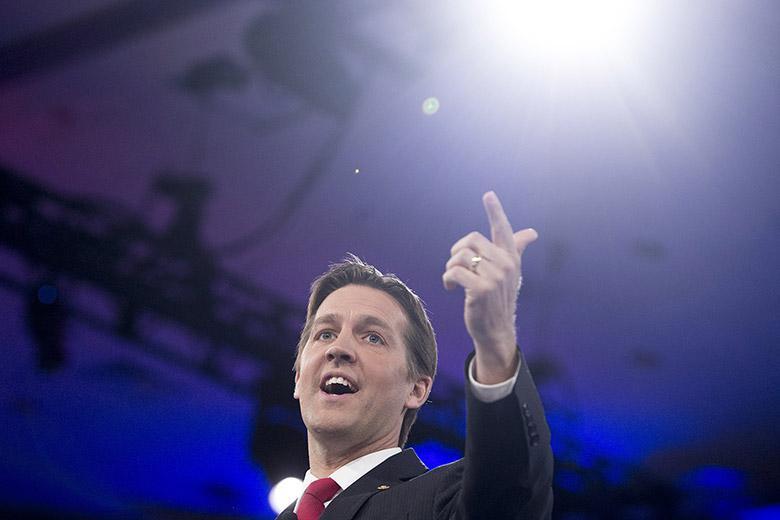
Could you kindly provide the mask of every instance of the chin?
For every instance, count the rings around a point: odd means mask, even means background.
[[[305,421],[308,430],[318,434],[338,434],[344,432],[354,431],[355,427],[352,421],[347,420],[347,419],[339,414],[329,413],[326,412],[327,417],[320,420],[315,419],[310,421]]]
[[[321,424],[310,428],[307,428],[310,433],[322,438],[343,440],[349,437],[351,429],[342,425]]]

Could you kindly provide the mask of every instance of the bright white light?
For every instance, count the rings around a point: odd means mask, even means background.
[[[500,50],[523,54],[548,61],[559,62],[565,61],[580,64],[618,57],[625,51],[638,30],[641,19],[642,5],[647,1],[637,0],[499,0],[483,4],[491,19],[492,33]]]
[[[289,477],[280,481],[273,487],[269,493],[268,498],[269,503],[274,512],[278,514],[291,504],[303,491],[303,481],[297,478]]]

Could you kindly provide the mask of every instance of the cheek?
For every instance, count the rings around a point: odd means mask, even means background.
[[[382,372],[381,377],[381,383],[378,387],[380,392],[385,393],[389,396],[392,388],[392,394],[397,396],[406,395],[411,385],[406,368],[405,366],[392,369],[388,369]]]
[[[312,375],[315,371],[311,365],[311,360],[301,357],[295,376],[294,396],[298,398],[301,391],[307,387],[311,383]]]

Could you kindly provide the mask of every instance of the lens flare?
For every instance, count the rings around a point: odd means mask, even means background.
[[[425,115],[433,115],[438,112],[440,105],[439,100],[435,97],[428,97],[423,101],[422,106],[422,110]]]

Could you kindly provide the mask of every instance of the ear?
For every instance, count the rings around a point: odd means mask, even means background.
[[[295,385],[294,389],[293,396],[296,400],[299,399],[299,392],[298,385],[300,377],[298,370],[296,370],[295,373],[294,382],[295,380]]]
[[[432,379],[428,376],[420,376],[415,382],[405,402],[405,407],[408,409],[418,409],[427,401],[432,385]]]

